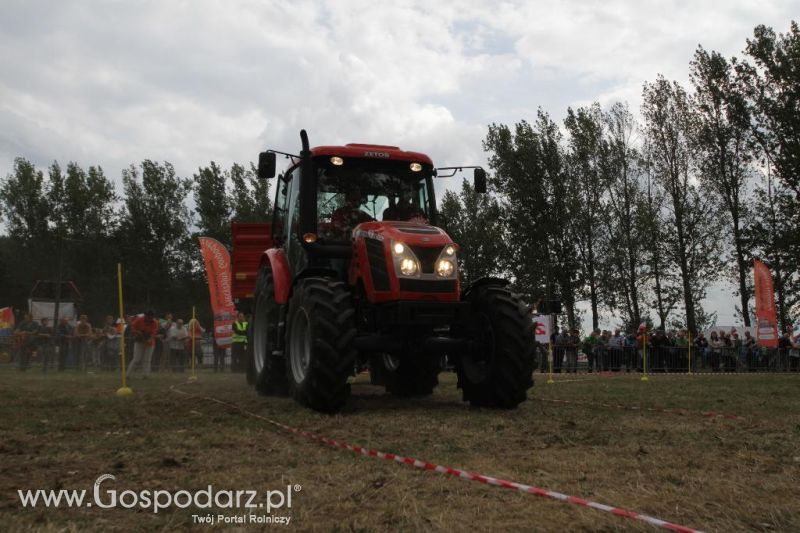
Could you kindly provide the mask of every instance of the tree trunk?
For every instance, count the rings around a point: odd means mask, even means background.
[[[742,308],[742,314],[745,327],[751,327],[751,321],[749,311],[749,295],[746,282],[749,271],[749,266],[744,259],[744,255],[741,236],[741,231],[738,225],[738,219],[734,218],[733,231],[734,229],[734,238],[736,254],[736,258],[738,269],[739,285],[740,301]]]

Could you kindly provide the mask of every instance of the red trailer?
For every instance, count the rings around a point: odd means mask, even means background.
[[[271,223],[254,223],[232,222],[232,256],[231,260],[232,282],[232,293],[237,310],[248,314],[252,313],[252,308],[255,285],[261,259],[266,250],[273,247]]]

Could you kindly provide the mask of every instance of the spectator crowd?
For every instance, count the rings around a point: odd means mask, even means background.
[[[552,335],[550,344],[538,344],[539,367],[542,372],[550,372],[548,351],[552,348],[552,369],[553,373],[578,372],[579,362],[584,363],[588,372],[626,371],[681,372],[706,370],[713,372],[800,371],[800,336],[793,337],[787,331],[778,341],[778,349],[769,349],[759,345],[748,329],[740,336],[735,327],[729,331],[713,330],[707,339],[703,331],[692,337],[686,330],[666,330],[662,328],[650,331],[642,325],[638,331],[623,332],[597,329],[582,338],[577,330],[564,328]]]
[[[42,371],[55,370],[62,371],[66,368],[108,370],[119,370],[120,354],[123,339],[128,372],[147,374],[160,371],[184,372],[191,364],[192,352],[200,360],[203,349],[214,342],[196,318],[185,323],[183,319],[175,319],[171,313],[167,313],[161,318],[156,318],[153,311],[149,310],[142,314],[127,316],[124,322],[110,315],[106,316],[101,326],[93,326],[85,314],[80,315],[75,322],[62,317],[53,328],[50,319],[45,318],[35,321],[29,312],[17,323],[13,338],[13,358],[21,371],[27,370],[34,360],[41,364]],[[215,370],[225,370],[225,350],[215,350]]]

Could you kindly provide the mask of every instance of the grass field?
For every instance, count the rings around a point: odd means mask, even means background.
[[[265,529],[336,531],[410,531],[495,530],[584,531],[653,530],[648,524],[577,506],[427,472],[326,447],[280,431],[225,406],[175,393],[170,387],[223,399],[272,419],[336,439],[571,494],[708,531],[800,531],[800,375],[695,376],[655,375],[645,384],[635,376],[559,376],[551,386],[537,373],[529,401],[512,412],[471,409],[460,401],[453,374],[442,374],[440,387],[430,399],[396,399],[369,384],[367,375],[357,376],[348,408],[339,416],[323,416],[305,409],[288,399],[259,397],[245,386],[242,375],[201,373],[196,384],[182,384],[186,376],[167,374],[132,380],[134,397],[116,398],[116,375],[70,373],[45,375],[0,369],[0,530],[86,531],[91,530],[165,531],[204,528],[192,522],[192,514],[206,514],[206,510],[174,508],[158,512],[124,509],[22,507],[17,489],[91,489],[101,473],[117,476],[105,486],[117,490],[197,490],[212,484],[215,489],[266,491],[300,483],[301,491],[293,493],[292,508],[273,513],[292,516],[289,526],[256,526]],[[684,415],[598,406],[602,403],[687,410]],[[739,419],[703,416],[693,411],[712,411],[744,417]],[[589,402],[574,404],[551,403],[544,398]],[[226,515],[247,514],[246,510],[224,510]]]

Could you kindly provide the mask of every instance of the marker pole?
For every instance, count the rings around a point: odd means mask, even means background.
[[[121,323],[120,348],[121,374],[122,386],[115,392],[119,396],[128,396],[133,394],[133,390],[127,386],[126,377],[125,339],[125,326],[126,328],[123,302],[122,279],[122,275],[121,263],[117,264],[119,312]]]

